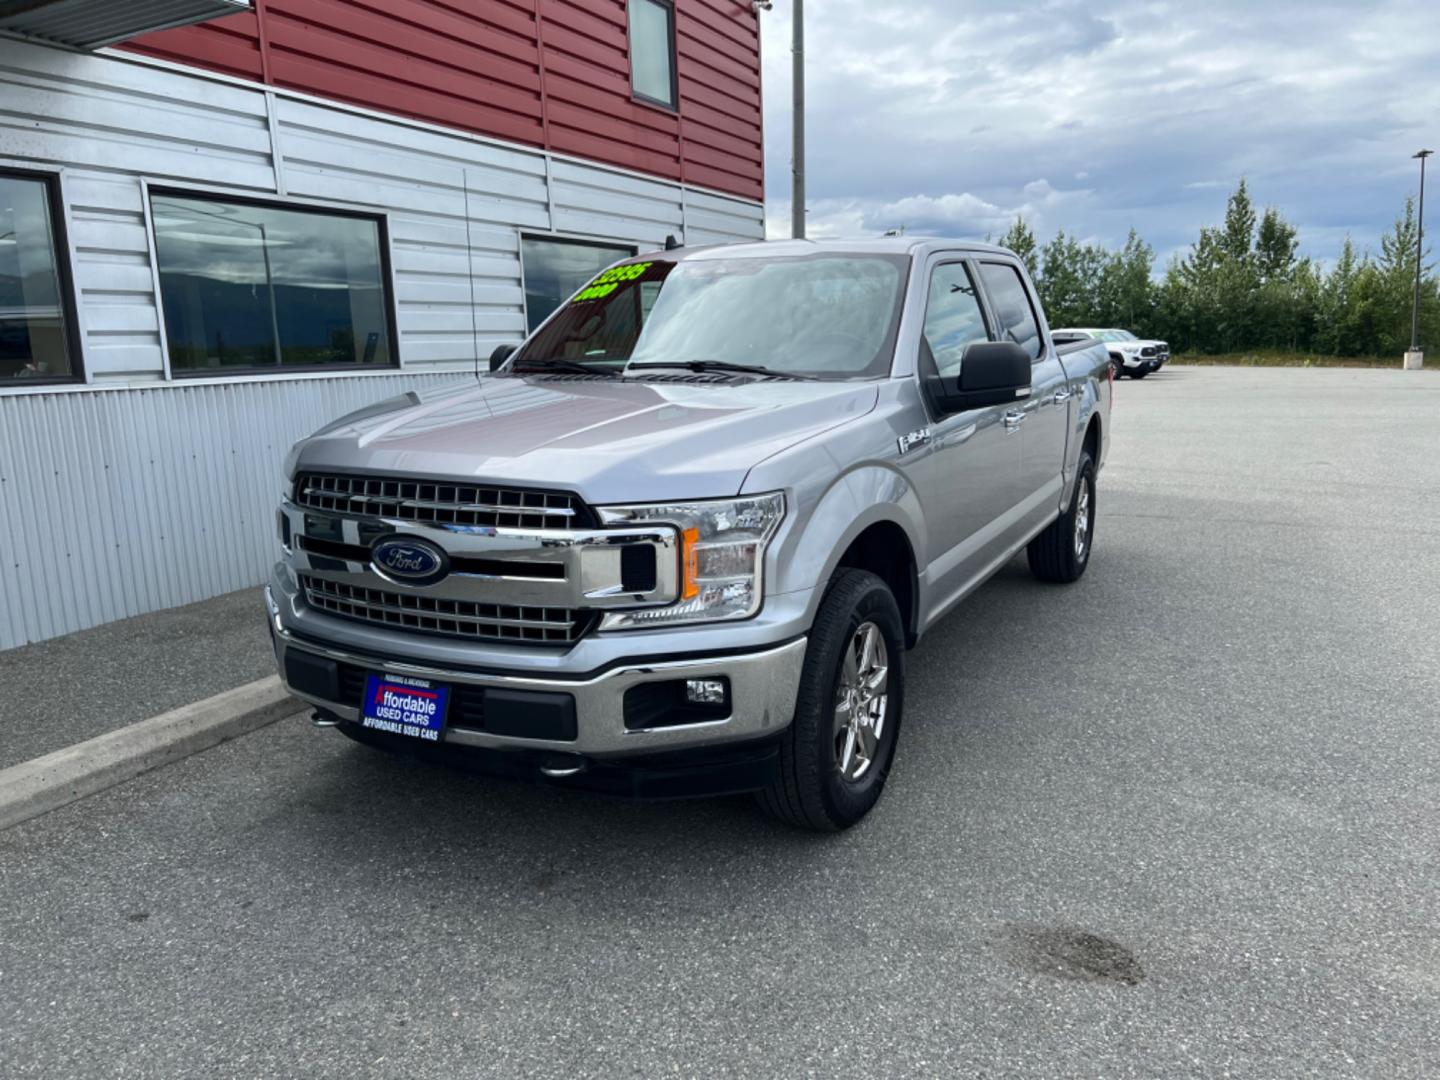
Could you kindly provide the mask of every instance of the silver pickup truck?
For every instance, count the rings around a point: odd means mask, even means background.
[[[1097,478],[1110,438],[1111,368],[1106,348],[1088,339],[1055,346],[1023,265],[1009,251],[975,244],[905,238],[880,241],[767,243],[651,253],[611,267],[575,295],[518,347],[502,347],[478,381],[381,403],[330,424],[291,452],[277,526],[283,553],[266,591],[277,662],[290,691],[316,706],[315,720],[371,745],[635,796],[691,796],[755,790],[770,813],[799,826],[830,831],[857,823],[878,800],[896,750],[903,712],[905,654],[931,626],[1023,548],[1038,579],[1072,583],[1085,571],[1094,538]]]

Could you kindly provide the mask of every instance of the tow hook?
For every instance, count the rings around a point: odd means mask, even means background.
[[[580,755],[555,753],[546,755],[540,763],[540,772],[548,778],[559,779],[575,776],[587,770],[590,764],[588,759]]]
[[[330,714],[318,711],[312,712],[311,721],[313,727],[322,729],[338,727],[342,721]]]

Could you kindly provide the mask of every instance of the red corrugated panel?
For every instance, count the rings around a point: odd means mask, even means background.
[[[556,150],[677,180],[681,177],[680,121],[675,113],[636,101],[631,96],[626,0],[540,0],[549,145]]]
[[[764,190],[758,19],[747,0],[677,0],[677,55],[681,113],[635,101],[630,90],[627,0],[255,0],[259,15],[243,14],[203,26],[150,35],[129,45],[138,51],[384,111],[506,139],[550,147],[558,151],[758,199]]]
[[[252,11],[203,24],[152,34],[130,43],[128,47],[144,54],[175,62],[200,66],[229,75],[259,81],[263,78],[257,18]]]
[[[677,44],[680,84],[685,181],[757,199],[763,198],[763,138],[758,17],[749,4],[733,0],[681,0],[677,5]]]
[[[515,37],[510,60],[483,46],[499,45],[496,31],[476,20],[474,40],[462,43],[421,23],[377,14],[345,0],[269,0],[264,18],[272,83],[421,119],[535,144],[542,142],[538,66],[534,42]]]

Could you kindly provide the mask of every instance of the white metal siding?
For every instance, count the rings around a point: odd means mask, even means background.
[[[0,397],[0,649],[121,618],[187,603],[259,583],[276,557],[274,519],[283,484],[282,465],[290,446],[329,419],[395,394],[470,378],[463,373],[246,382]]]
[[[81,54],[0,38],[0,165],[60,169],[89,389],[9,394],[0,386],[0,649],[257,584],[273,556],[272,521],[283,456],[293,442],[335,416],[401,391],[464,377],[499,343],[518,341],[524,332],[519,241],[520,229],[657,246],[672,232],[693,245],[763,237],[761,205],[417,124],[396,121],[226,79],[111,55]],[[147,183],[371,210],[387,217],[401,369],[393,373],[203,385],[167,380],[144,195]]]

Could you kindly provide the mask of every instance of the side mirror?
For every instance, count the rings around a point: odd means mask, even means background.
[[[1013,342],[979,342],[968,347],[963,355],[959,377],[953,387],[941,387],[940,404],[946,411],[953,412],[1011,403],[1028,398],[1031,388],[1031,358],[1025,349]]]
[[[502,367],[519,347],[515,345],[505,344],[495,348],[489,359],[489,369],[492,373]]]

